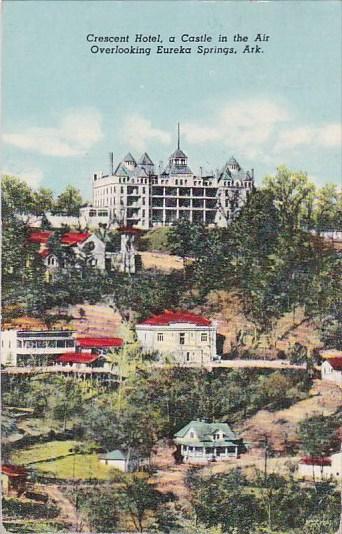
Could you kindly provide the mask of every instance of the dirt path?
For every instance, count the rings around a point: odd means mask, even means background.
[[[57,520],[62,521],[69,528],[70,532],[81,533],[86,533],[90,532],[90,528],[81,518],[75,507],[72,503],[63,493],[60,488],[56,485],[42,485],[41,488],[42,492],[47,493],[51,499],[55,501],[57,505],[60,509],[60,514]]]

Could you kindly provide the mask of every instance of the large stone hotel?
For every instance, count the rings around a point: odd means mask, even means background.
[[[113,160],[113,153],[110,152],[109,173],[93,173],[93,205],[97,212],[105,207],[109,212],[109,218],[120,225],[139,227],[145,229],[157,226],[171,225],[174,221],[181,219],[224,227],[237,215],[248,194],[254,188],[254,170],[244,171],[234,157],[230,158],[220,171],[204,176],[202,172],[197,177],[188,165],[188,157],[180,147],[180,138],[178,133],[178,147],[170,156],[166,167],[157,169],[149,155],[145,152],[137,161],[130,152],[114,169]]]

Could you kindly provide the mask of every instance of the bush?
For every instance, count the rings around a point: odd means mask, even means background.
[[[2,502],[2,510],[4,515],[15,518],[21,517],[27,519],[31,518],[34,519],[38,518],[51,519],[56,518],[59,514],[59,510],[57,506],[51,503],[47,504],[46,503],[42,504],[38,503],[25,502],[18,499],[12,498],[8,499],[4,498]]]

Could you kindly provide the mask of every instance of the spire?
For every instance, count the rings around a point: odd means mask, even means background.
[[[180,124],[178,121],[178,140],[177,147],[179,151],[180,148]]]

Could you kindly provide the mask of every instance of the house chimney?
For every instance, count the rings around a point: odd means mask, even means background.
[[[109,152],[109,174],[112,175],[113,175],[114,171],[113,164],[113,152]]]

